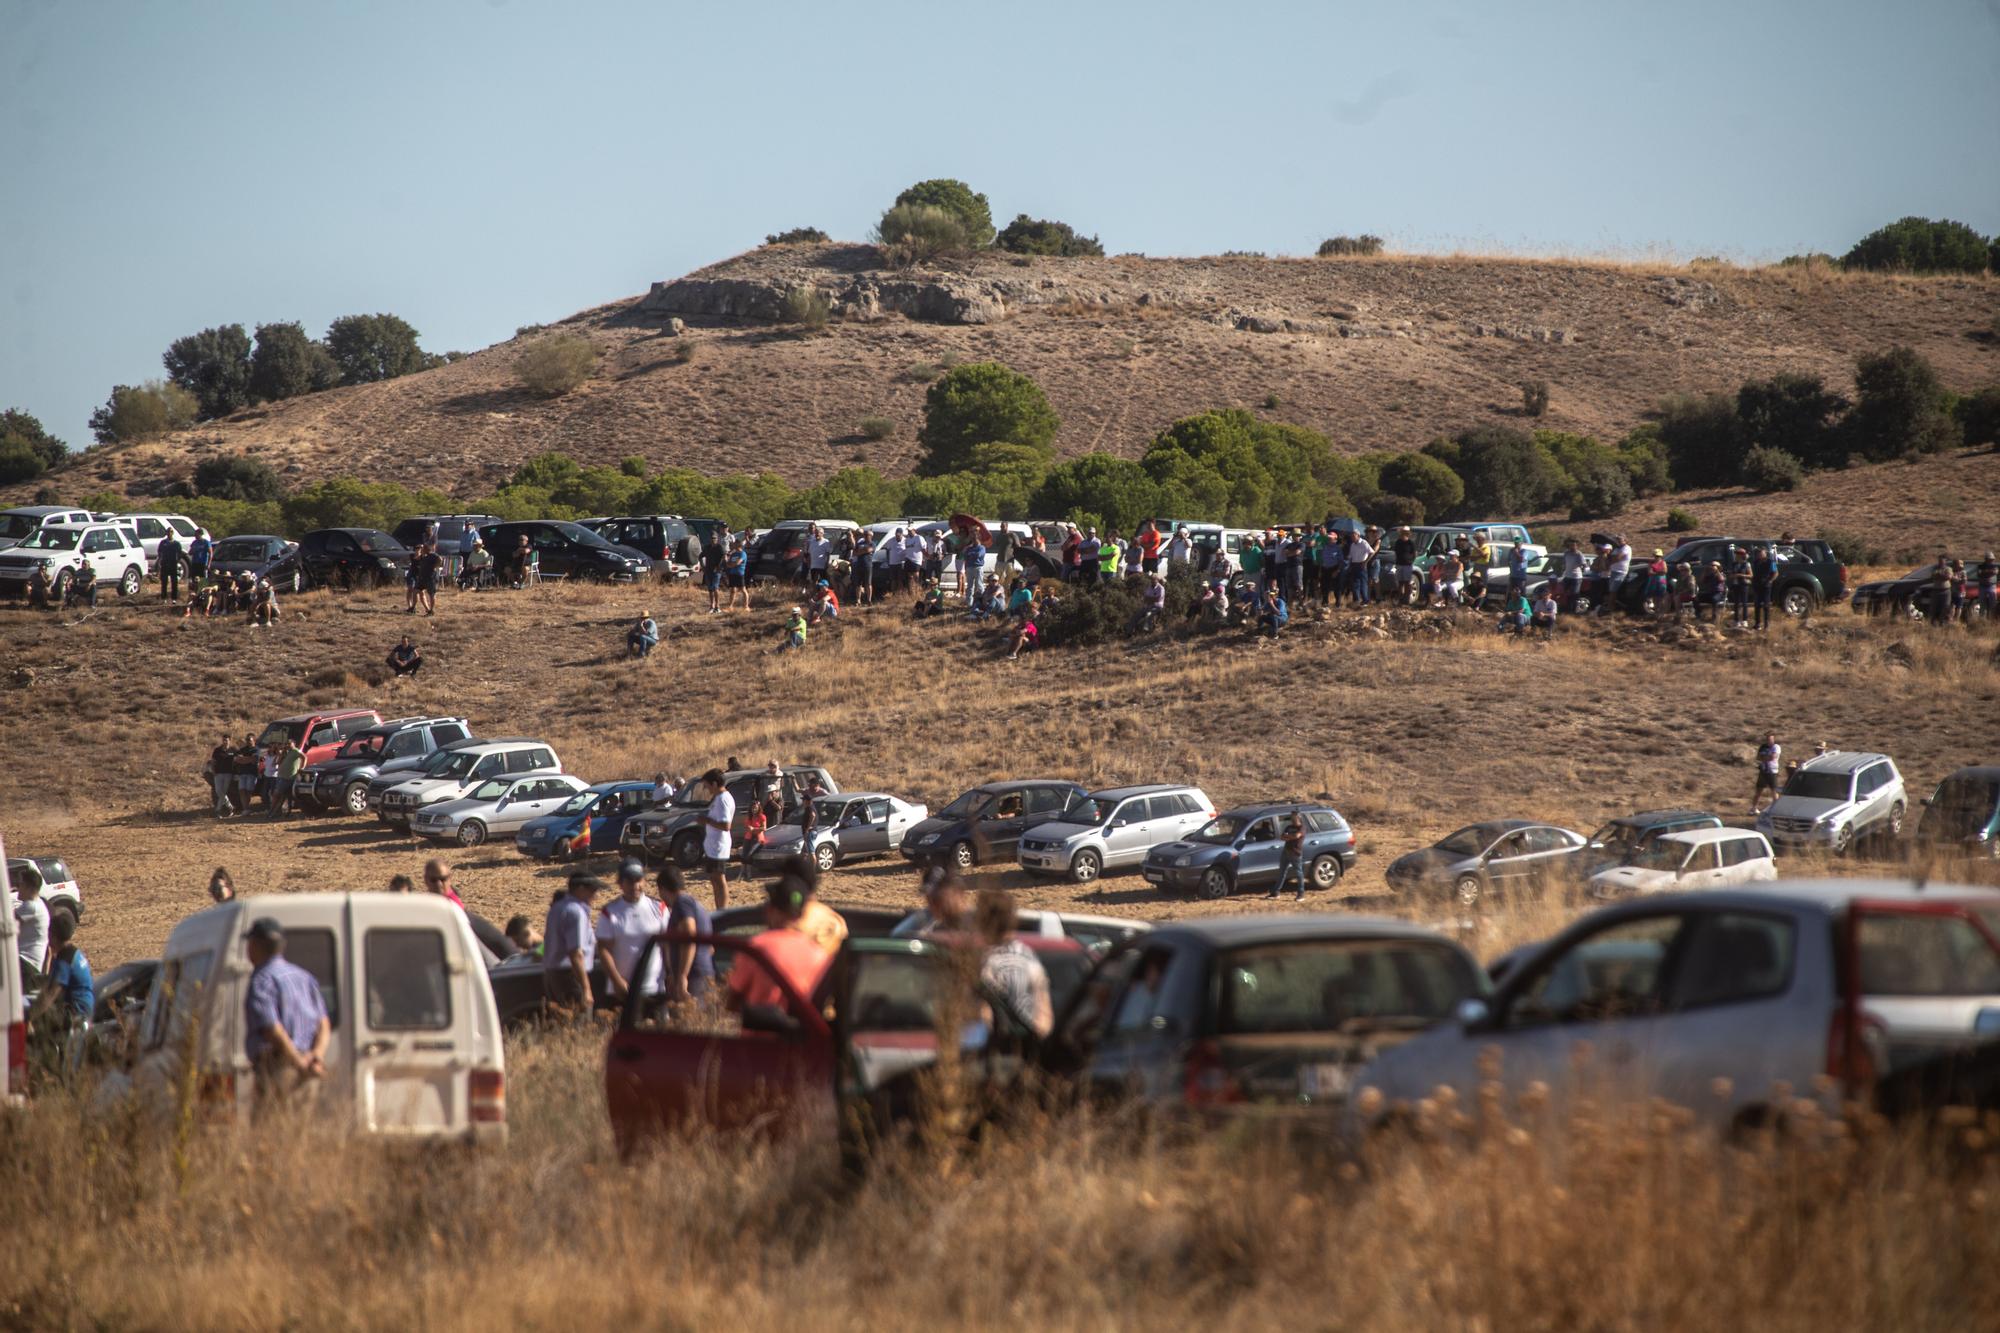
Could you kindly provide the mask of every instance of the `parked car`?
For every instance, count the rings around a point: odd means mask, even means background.
[[[186,1089],[193,1088],[197,1114],[209,1122],[248,1123],[255,1104],[255,1072],[245,1055],[242,1020],[251,973],[243,937],[254,919],[273,917],[285,932],[285,958],[317,979],[333,1030],[316,1104],[359,1134],[400,1142],[464,1141],[496,1148],[506,1142],[505,1077],[501,1030],[478,942],[464,914],[442,897],[424,894],[282,893],[235,900],[186,917],[171,931],[140,1027],[138,1055],[130,1071],[106,1076],[99,1103],[116,1106],[131,1096],[159,1115],[172,1115]]]
[[[246,573],[269,582],[282,591],[300,591],[306,583],[306,576],[298,545],[279,536],[254,534],[228,537],[214,543],[209,569],[215,575],[236,575]]]
[[[1067,811],[1061,819],[1042,824],[1021,836],[1017,857],[1020,867],[1033,873],[1062,875],[1078,883],[1094,882],[1103,872],[1141,865],[1153,846],[1192,834],[1216,816],[1215,804],[1198,787],[1157,784],[1101,790]]]
[[[770,581],[795,584],[801,582],[807,558],[806,548],[812,526],[820,526],[823,535],[831,539],[840,531],[859,531],[859,524],[845,519],[797,519],[782,521],[758,538],[749,552],[748,577],[753,581]]]
[[[2000,858],[2000,765],[1962,767],[1945,779],[1924,803],[1925,809],[1916,832],[1917,843],[1928,848]]]
[[[661,569],[689,570],[698,564],[701,550],[707,538],[726,526],[718,519],[687,519],[677,515],[640,515],[583,519],[581,524],[613,544],[640,552]]]
[[[1654,1097],[1687,1109],[1701,1122],[1725,1131],[1776,1124],[1793,1098],[1814,1098],[1830,1113],[1847,1097],[1867,1098],[1877,1078],[1985,1040],[2000,996],[2000,892],[1895,881],[1825,880],[1649,897],[1592,911],[1516,965],[1488,1000],[1463,1005],[1457,1018],[1379,1057],[1357,1087],[1347,1131],[1353,1137],[1420,1118],[1418,1102],[1447,1087],[1472,1106],[1489,1080],[1497,1079],[1509,1102],[1532,1085],[1545,1085],[1561,1103],[1580,1095],[1644,1106]],[[1579,1067],[1578,1043],[1587,1043],[1596,1059]]]
[[[437,541],[441,554],[458,555],[465,530],[470,527],[476,532],[501,521],[497,516],[482,514],[424,514],[408,517],[398,522],[392,534],[397,541],[407,548],[412,548],[427,538]]]
[[[1043,1064],[1090,1102],[1217,1116],[1252,1114],[1264,1126],[1331,1117],[1344,1104],[1350,1084],[1374,1060],[1488,993],[1485,975],[1463,947],[1439,934],[1404,922],[1345,915],[1284,915],[1208,919],[1161,926],[1121,946],[1097,966],[1079,995],[1060,1016]]]
[[[408,820],[414,836],[453,841],[467,848],[482,845],[491,835],[515,832],[530,821],[562,807],[587,786],[580,778],[562,773],[530,773],[488,778],[455,798],[436,801],[416,809]]]
[[[1390,863],[1385,876],[1391,888],[1404,892],[1434,892],[1449,889],[1461,907],[1471,907],[1489,890],[1525,883],[1541,883],[1571,877],[1581,868],[1578,858],[1588,845],[1583,835],[1565,828],[1512,818],[1478,824],[1459,829],[1428,848],[1406,854]]]
[[[1933,576],[1935,562],[1925,564],[1900,577],[1861,584],[1855,588],[1850,603],[1852,610],[1863,615],[1887,614],[1922,621],[1936,614]],[[1976,598],[1968,598],[1966,604],[1969,613],[1977,617],[1981,612]]]
[[[962,871],[984,862],[1013,860],[1023,831],[1060,817],[1087,798],[1086,790],[1076,782],[1050,779],[1029,779],[986,783],[965,791],[939,811],[920,820],[900,845],[901,853],[907,860],[948,864]]]
[[[1775,881],[1778,876],[1772,847],[1762,834],[1733,828],[1698,828],[1661,835],[1639,850],[1631,861],[1596,872],[1588,880],[1592,894],[1603,897],[1715,888]]]
[[[651,808],[652,783],[644,781],[617,781],[595,784],[580,791],[556,809],[529,820],[517,829],[514,842],[519,853],[539,859],[568,860],[579,843],[590,849],[616,849],[627,820]],[[588,838],[583,835],[587,824]]]
[[[53,596],[63,598],[76,575],[78,559],[86,560],[96,587],[113,586],[122,597],[135,597],[144,585],[147,561],[134,531],[120,523],[90,523],[79,525],[43,525],[0,554],[0,595],[23,596],[37,567],[44,570],[51,582]]]
[[[697,793],[698,783],[688,782],[667,807],[644,812],[627,821],[620,836],[620,848],[626,853],[655,863],[671,857],[684,871],[700,864],[704,829],[699,821],[711,802]],[[750,805],[775,789],[782,803],[781,823],[794,820],[808,792],[816,788],[819,794],[836,794],[841,790],[826,768],[812,765],[788,765],[777,778],[760,769],[733,770],[725,774],[724,783],[737,808],[732,826],[733,848],[739,845]]]
[[[1462,531],[1475,536],[1482,532],[1487,534],[1489,543],[1497,549],[1503,547],[1510,553],[1516,547],[1525,547],[1531,561],[1550,554],[1546,547],[1535,542],[1529,530],[1521,524],[1503,521],[1446,522],[1437,526],[1449,531]]]
[[[188,572],[185,551],[188,544],[198,536],[208,536],[207,530],[186,516],[162,513],[126,513],[109,519],[132,528],[147,558],[149,571],[158,573],[158,547],[171,530],[182,546],[183,554],[178,563],[178,573],[183,577]]]
[[[1590,836],[1578,873],[1585,879],[1611,867],[1629,864],[1657,839],[1665,834],[1701,828],[1721,828],[1724,822],[1714,813],[1692,810],[1653,810],[1612,819]]]
[[[1906,805],[1905,783],[1889,756],[1870,752],[1831,751],[1805,759],[1789,778],[1779,798],[1758,815],[1756,826],[1779,850],[1817,849],[1845,855],[1858,839],[1870,836],[1902,837]]]
[[[1848,571],[1827,542],[1816,539],[1798,539],[1788,542],[1773,538],[1687,537],[1665,557],[1670,565],[1692,561],[1700,568],[1712,560],[1721,562],[1726,569],[1732,560],[1732,549],[1739,546],[1748,551],[1765,544],[1772,547],[1778,564],[1773,586],[1773,606],[1795,617],[1847,598]],[[1626,609],[1636,609],[1643,599],[1644,578],[1635,559],[1634,576],[1620,591]]]
[[[445,746],[470,737],[470,723],[459,717],[412,717],[391,720],[350,733],[333,756],[303,769],[294,793],[297,801],[326,809],[342,809],[353,816],[366,813],[369,785],[380,776],[398,780],[415,775],[427,758]]]
[[[300,539],[297,557],[309,582],[330,587],[365,589],[402,581],[408,570],[412,553],[388,533],[366,528],[330,528],[308,532]]]
[[[482,529],[483,540],[497,563],[503,566],[511,559],[521,537],[526,536],[536,555],[541,578],[571,578],[578,581],[635,581],[651,575],[652,563],[637,550],[611,543],[597,533],[575,522],[545,520],[496,523]]]
[[[23,541],[44,526],[52,525],[73,526],[88,524],[94,521],[91,512],[52,505],[28,505],[0,510],[0,550],[7,549]]]
[[[490,738],[469,737],[465,740],[446,742],[411,768],[379,775],[369,780],[366,797],[366,808],[374,812],[379,822],[387,822],[387,817],[382,808],[383,799],[391,788],[421,777],[441,777],[452,764],[455,754],[474,745],[487,743]]]
[[[379,714],[373,709],[348,708],[327,710],[282,718],[268,723],[255,739],[258,749],[277,748],[289,740],[297,744],[304,753],[306,767],[332,759],[351,735],[382,723]]]
[[[58,918],[67,917],[73,926],[82,920],[84,909],[80,888],[72,872],[61,859],[50,857],[10,857],[5,861],[10,897],[6,913],[11,914],[14,900],[11,892],[21,875],[31,875],[40,880],[39,897],[48,908],[52,925]],[[11,958],[12,954],[0,954],[0,959]]]
[[[1318,802],[1290,800],[1252,804],[1222,813],[1184,839],[1158,844],[1145,856],[1143,874],[1148,881],[1174,893],[1195,893],[1216,901],[1244,889],[1271,888],[1277,884],[1286,830],[1294,814],[1302,821],[1304,834],[1301,863],[1304,880],[1297,888],[1331,889],[1357,860],[1356,842],[1350,827],[1338,812]]]
[[[803,844],[803,826],[799,823],[782,823],[769,829],[764,846],[750,858],[751,869],[774,871],[794,856],[807,855],[822,872],[851,860],[890,854],[899,849],[910,829],[929,814],[925,805],[880,792],[843,792],[814,799],[816,822],[810,848]]]
[[[387,788],[381,797],[380,814],[384,822],[409,828],[416,813],[425,807],[459,798],[490,779],[531,774],[543,775],[561,773],[561,763],[553,749],[543,742],[524,738],[479,741],[439,753],[448,757],[427,765],[421,772]]]

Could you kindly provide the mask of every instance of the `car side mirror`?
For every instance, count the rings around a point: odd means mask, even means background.
[[[1460,1002],[1455,1012],[1456,1019],[1463,1028],[1470,1030],[1478,1027],[1487,1022],[1491,1014],[1490,1008],[1486,1002],[1477,998],[1467,998]]]

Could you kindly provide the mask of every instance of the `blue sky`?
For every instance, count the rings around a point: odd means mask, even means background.
[[[1375,231],[1400,249],[1772,258],[1811,248],[1838,252],[1871,228],[1911,212],[2000,231],[2000,0],[1768,0],[1764,3],[1109,3],[711,4],[404,0],[400,3],[166,3],[0,0],[0,405],[29,409],[76,448],[90,443],[85,419],[115,384],[158,376],[167,342],[208,325],[298,319],[316,336],[338,314],[392,310],[413,322],[430,350],[474,349],[754,245],[768,232],[803,224],[858,239],[900,187],[929,176],[958,175],[988,195],[1000,220],[1023,211],[1097,232],[1113,253],[1308,252],[1329,233]]]

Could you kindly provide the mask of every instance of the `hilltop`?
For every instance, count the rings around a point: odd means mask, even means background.
[[[589,464],[633,457],[715,473],[770,471],[801,485],[858,462],[898,475],[912,466],[926,380],[953,361],[998,359],[1036,378],[1062,417],[1059,454],[1106,451],[1135,457],[1161,426],[1191,412],[1235,404],[1324,432],[1344,451],[1416,447],[1440,432],[1519,417],[1519,383],[1536,378],[1550,384],[1550,409],[1536,424],[1615,440],[1669,392],[1734,389],[1744,379],[1797,369],[1848,387],[1856,355],[1901,343],[1918,349],[1959,392],[2000,380],[1991,327],[2000,307],[2000,285],[1988,278],[1912,279],[1800,269],[1690,268],[1474,257],[1103,259],[1030,258],[993,253],[915,270],[882,269],[874,247],[836,244],[766,246],[561,321],[559,327],[588,335],[604,354],[597,376],[566,398],[540,400],[518,387],[514,369],[530,338],[522,335],[427,372],[253,408],[144,445],[99,452],[55,480],[147,493],[216,451],[264,457],[294,485],[342,474],[483,495],[525,459],[554,448]],[[802,337],[776,321],[785,291],[812,286],[830,296],[834,316],[823,332]],[[894,423],[885,439],[866,439],[859,424],[872,416]]]

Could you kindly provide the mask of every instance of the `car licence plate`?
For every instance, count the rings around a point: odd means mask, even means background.
[[[1346,1096],[1351,1080],[1346,1066],[1336,1063],[1303,1064],[1298,1071],[1299,1088],[1301,1095],[1309,1099]]]
[[[1160,883],[1164,882],[1165,876],[1163,871],[1151,869],[1144,870],[1144,878],[1148,881],[1154,883]]]

